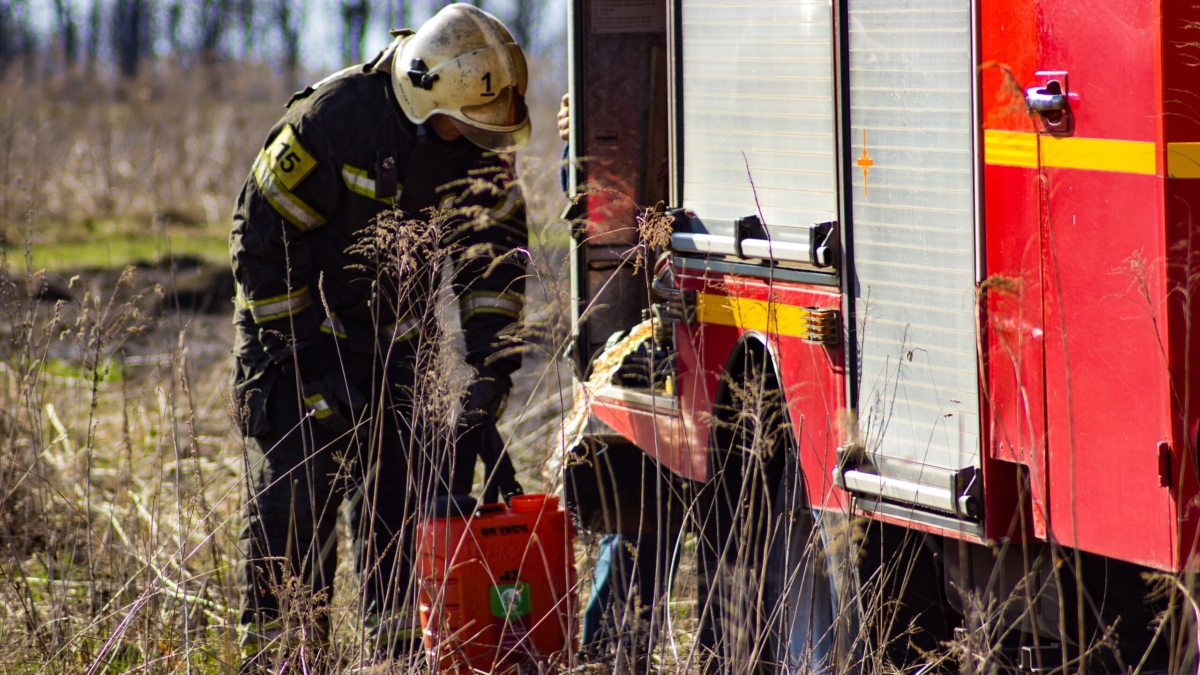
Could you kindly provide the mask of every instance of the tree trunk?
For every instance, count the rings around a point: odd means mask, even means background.
[[[283,48],[283,65],[287,75],[289,88],[298,89],[298,78],[300,43],[300,39],[305,11],[305,5],[304,0],[275,0],[275,15],[280,31]]]
[[[362,61],[362,49],[365,32],[369,19],[369,6],[367,0],[343,0],[341,4],[341,10],[343,22],[343,54],[345,63],[350,64]]]
[[[535,51],[534,39],[540,18],[541,5],[539,0],[517,0],[517,10],[512,26],[514,37],[524,50],[530,53]]]
[[[393,3],[388,3],[388,29],[410,27],[410,18],[411,10],[409,0],[397,0]]]
[[[92,0],[89,14],[88,25],[88,33],[86,49],[87,53],[87,63],[86,67],[88,77],[91,78],[95,76],[99,55],[101,16],[101,4],[100,0]]]
[[[210,62],[215,61],[225,29],[230,4],[229,0],[204,0],[201,6],[200,43],[200,51],[204,60]]]
[[[77,53],[77,28],[73,10],[70,0],[54,0],[54,9],[57,28],[61,42],[61,47],[68,70],[76,63]]]
[[[241,23],[243,43],[242,46],[242,58],[245,62],[249,59],[253,49],[254,39],[254,15],[255,11],[254,0],[241,0],[238,6],[238,12]]]
[[[118,64],[121,76],[132,79],[136,77],[142,55],[145,15],[145,0],[118,0],[115,21]]]

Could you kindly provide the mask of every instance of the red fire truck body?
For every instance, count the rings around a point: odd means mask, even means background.
[[[670,263],[680,316],[675,326],[676,372],[672,389],[648,395],[614,386],[593,394],[592,414],[685,480],[708,480],[711,425],[729,362],[747,341],[760,341],[779,375],[811,508],[845,510],[915,530],[978,543],[1045,541],[1161,570],[1194,568],[1199,519],[1196,467],[1200,345],[1191,324],[1200,304],[1200,65],[1200,4],[1162,0],[840,0],[777,5],[680,0],[664,3],[575,2],[572,18],[573,155],[578,161],[576,188],[588,207],[574,267],[581,306],[647,291],[610,251],[637,243],[634,209],[606,195],[621,191],[633,204],[678,206]],[[589,355],[608,337],[594,325]]]

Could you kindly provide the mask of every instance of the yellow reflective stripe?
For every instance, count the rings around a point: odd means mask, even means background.
[[[342,166],[342,177],[349,190],[357,194],[391,205],[400,194],[399,187],[395,198],[380,198],[376,196],[376,181],[369,178],[368,171],[347,165]]]
[[[420,322],[412,317],[404,320],[389,324],[379,329],[379,336],[390,341],[397,342],[411,339],[419,335]],[[346,327],[336,315],[326,316],[320,327],[321,331],[341,339],[347,339]]]
[[[507,292],[500,293],[482,292],[465,294],[459,301],[462,320],[466,319],[477,313],[492,313],[505,315],[515,319],[519,319],[524,306],[524,299],[518,294]]]
[[[1036,134],[1026,133],[985,130],[985,162],[990,164],[1033,168],[1037,168],[1037,139]]]
[[[261,323],[291,316],[313,304],[307,285],[288,294],[257,300],[249,300],[243,288],[239,285],[237,291],[239,304],[250,311],[255,323]]]
[[[376,186],[375,181],[369,178],[367,171],[346,165],[342,166],[342,175],[345,183],[351,191],[366,197],[374,199],[376,192]]]
[[[322,394],[316,394],[303,399],[313,412],[313,416],[318,419],[322,419],[331,415],[332,411]]]
[[[260,152],[253,165],[252,171],[257,185],[264,196],[276,211],[302,230],[308,230],[319,226],[325,222],[324,218],[313,209],[283,187],[269,167],[270,160],[265,151]]]
[[[1157,173],[1157,145],[1152,142],[1070,137],[1062,138],[1034,133],[985,130],[985,163],[990,164],[1034,168],[1039,167],[1079,169],[1153,175]]]
[[[1167,152],[1166,159],[1168,178],[1200,178],[1200,143],[1190,142],[1167,143]]]
[[[320,327],[320,331],[331,334],[340,339],[346,339],[347,335],[344,326],[336,315],[331,314],[325,318]]]
[[[393,342],[407,341],[415,337],[419,334],[420,325],[418,320],[414,318],[408,318],[389,325],[383,328],[380,332],[382,338],[389,339]]]
[[[1041,140],[1041,162],[1044,167],[1080,169],[1154,175],[1157,171],[1157,147],[1155,143],[1118,140],[1043,136]]]
[[[699,322],[734,327],[744,330],[755,330],[780,336],[811,339],[813,335],[813,313],[802,307],[739,297],[700,293],[696,301],[696,317]]]

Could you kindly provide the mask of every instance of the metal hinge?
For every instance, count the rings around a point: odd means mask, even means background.
[[[803,307],[802,312],[801,337],[805,342],[826,345],[837,345],[840,341],[840,328],[839,311],[833,308]]]
[[[1157,462],[1159,481],[1160,487],[1170,487],[1171,483],[1171,450],[1168,442],[1163,441],[1158,443],[1157,448]]]

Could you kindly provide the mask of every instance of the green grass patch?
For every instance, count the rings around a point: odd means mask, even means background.
[[[46,376],[69,379],[79,379],[91,381],[93,374],[89,369],[82,367],[79,363],[65,359],[49,358],[43,362],[42,374]],[[120,382],[124,376],[124,369],[119,361],[107,361],[99,367],[98,378],[99,383],[113,383]]]
[[[186,256],[199,258],[209,264],[221,265],[229,263],[228,242],[227,237],[206,233],[182,232],[163,235],[157,233],[141,235],[131,234],[95,238],[89,241],[70,241],[34,244],[32,251],[34,269],[47,269],[53,271],[78,270],[92,268],[118,268],[133,264],[159,262],[169,255],[175,258]],[[14,241],[3,248],[11,269],[24,267],[25,248]]]

